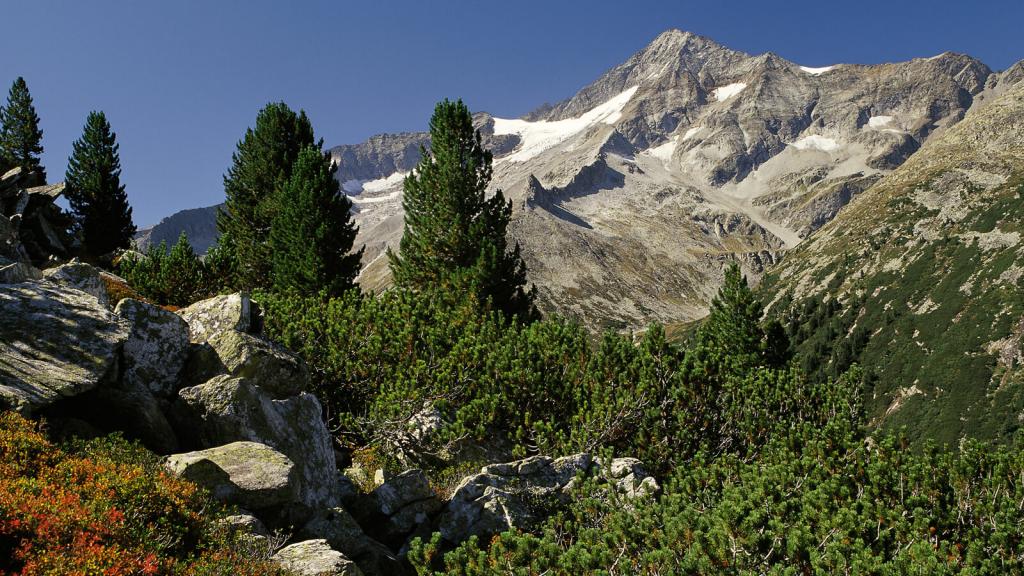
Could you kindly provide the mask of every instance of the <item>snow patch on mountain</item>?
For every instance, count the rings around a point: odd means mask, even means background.
[[[690,139],[695,136],[699,133],[705,129],[700,126],[697,127],[693,127],[687,130],[685,134],[683,135],[682,140],[685,141]]]
[[[409,174],[406,172],[398,172],[384,178],[368,181],[362,183],[362,191],[372,193],[381,192],[402,184],[405,178]]]
[[[835,65],[829,65],[831,66],[819,67],[812,67],[800,66],[800,69],[806,73],[810,74],[815,76],[823,74],[835,68]]]
[[[651,148],[647,151],[649,155],[660,160],[664,163],[666,163],[670,161],[678,145],[678,136],[675,136],[659,146]]]
[[[840,147],[836,140],[820,135],[809,135],[791,144],[792,147],[801,150],[818,150],[828,152],[835,151]]]
[[[738,94],[747,87],[747,83],[733,83],[728,85],[716,88],[711,92],[717,101],[724,101]]]
[[[621,118],[623,109],[637,91],[638,86],[634,86],[578,117],[559,121],[539,121],[533,122],[520,119],[508,119],[494,118],[494,135],[509,135],[514,134],[520,136],[520,143],[515,152],[503,159],[513,162],[525,162],[582,132],[590,127],[600,123],[612,125]]]
[[[891,124],[894,119],[892,116],[886,116],[874,116],[868,119],[868,125],[869,127],[878,129],[886,127]]]

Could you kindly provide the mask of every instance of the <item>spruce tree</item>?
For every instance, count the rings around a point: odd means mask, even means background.
[[[269,287],[271,283],[272,256],[268,245],[271,223],[276,212],[277,191],[288,181],[293,165],[301,150],[308,146],[322,147],[322,142],[315,142],[313,128],[305,113],[301,111],[297,114],[282,102],[267,104],[257,115],[255,127],[248,129],[233,155],[233,163],[224,179],[226,203],[217,220],[218,230],[231,241],[224,243],[224,248],[231,251],[235,267],[235,288],[252,289]]]
[[[350,214],[352,204],[348,197],[340,193],[340,186],[334,177],[335,165],[316,146],[307,146],[299,154],[292,168],[291,177],[278,193],[276,212],[272,221],[270,236],[273,288],[280,291],[295,290],[304,293],[315,293],[324,289],[329,296],[337,296],[351,287],[358,272],[363,249],[350,254],[357,231]]]
[[[416,168],[404,181],[405,230],[400,245],[400,254],[388,253],[391,268],[397,285],[417,290],[439,287],[443,289],[464,291],[510,315],[517,315],[522,319],[534,317],[535,288],[525,290],[526,270],[517,242],[510,250],[505,232],[511,216],[511,201],[507,202],[499,189],[489,200],[485,194],[492,176],[492,153],[482,147],[480,132],[474,130],[470,112],[462,101],[453,102],[445,100],[437,105],[430,121],[431,147],[422,151],[422,159]]]
[[[18,77],[11,86],[6,105],[0,109],[0,159],[2,172],[20,166],[25,173],[36,172],[36,184],[45,184],[45,173],[40,163],[40,156],[43,151],[41,143],[42,133],[32,99],[25,81],[22,77]]]
[[[93,260],[120,248],[128,248],[136,231],[124,187],[120,182],[119,146],[104,113],[95,111],[90,113],[85,124],[82,137],[74,143],[65,178],[67,197],[81,237],[83,256]]]
[[[756,356],[761,352],[764,333],[760,325],[763,310],[760,302],[749,288],[747,281],[736,263],[731,263],[726,272],[723,284],[712,302],[710,312],[699,332],[699,340],[713,346],[731,356]]]

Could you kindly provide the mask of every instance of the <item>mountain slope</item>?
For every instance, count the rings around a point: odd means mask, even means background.
[[[854,200],[839,216],[790,253],[779,268],[768,276],[763,288],[776,295],[774,314],[806,315],[820,301],[835,301],[842,305],[803,346],[804,353],[834,349],[820,361],[843,364],[858,360],[868,372],[867,407],[877,423],[887,427],[907,426],[912,436],[955,442],[961,437],[1008,438],[1024,425],[1024,382],[1021,371],[1024,330],[1024,247],[1021,224],[1024,219],[1024,85],[1007,76],[1000,89],[939,137],[930,141],[899,168]]]
[[[950,53],[904,63],[875,66],[842,65],[810,70],[771,54],[752,56],[723,47],[706,38],[674,30],[660,35],[652,44],[564,102],[513,121],[479,114],[477,123],[495,151],[494,187],[503,189],[516,206],[510,233],[522,244],[531,279],[539,286],[542,309],[576,317],[591,327],[635,328],[651,321],[686,321],[703,316],[728,260],[739,260],[748,274],[756,277],[788,248],[835,216],[842,206],[916,151],[920,145],[962,119],[993,72],[975,59]],[[379,178],[370,192],[353,194],[362,231],[358,242],[367,242],[363,287],[378,288],[387,284],[386,260],[379,258],[386,246],[396,246],[401,233],[400,180],[387,187]]]

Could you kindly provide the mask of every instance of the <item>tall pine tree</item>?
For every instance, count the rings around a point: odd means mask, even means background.
[[[132,210],[128,203],[124,187],[120,182],[119,146],[104,113],[94,111],[89,114],[81,138],[74,143],[65,178],[67,197],[81,237],[83,254],[86,258],[95,259],[108,254],[119,248],[128,248],[137,229],[132,222]]]
[[[506,202],[500,189],[489,200],[485,195],[492,176],[492,153],[482,147],[480,132],[474,130],[470,112],[462,101],[453,102],[445,100],[437,105],[430,121],[431,146],[429,151],[424,148],[420,163],[404,182],[405,231],[400,244],[400,254],[387,253],[396,284],[418,290],[437,287],[470,292],[482,302],[489,301],[496,308],[522,319],[534,317],[535,288],[525,290],[526,270],[517,242],[510,250],[505,232],[511,216],[511,202]]]
[[[276,211],[277,192],[290,178],[293,165],[301,150],[308,146],[322,147],[322,142],[316,142],[310,121],[302,110],[297,114],[282,102],[268,104],[258,113],[255,128],[248,129],[233,155],[233,164],[224,178],[226,201],[224,209],[218,214],[218,228],[223,238],[223,248],[230,252],[235,266],[235,288],[251,289],[271,287],[272,255],[269,246],[270,227]]]
[[[45,183],[45,173],[40,163],[40,156],[44,150],[41,144],[42,133],[32,99],[25,81],[22,77],[18,77],[11,86],[6,105],[0,109],[0,167],[4,172],[19,165],[25,173],[34,172],[36,176],[35,184],[40,185]]]
[[[353,287],[363,250],[350,254],[357,231],[350,214],[352,204],[348,197],[340,193],[340,186],[334,177],[335,165],[316,146],[307,146],[299,154],[291,170],[291,176],[278,193],[277,209],[272,222],[270,235],[273,287],[278,290],[296,290],[307,294],[325,290],[330,296],[336,296]]]

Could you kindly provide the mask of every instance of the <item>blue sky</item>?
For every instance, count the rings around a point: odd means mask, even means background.
[[[138,225],[148,225],[177,210],[216,203],[223,199],[222,179],[235,145],[265,102],[279,100],[306,110],[327,146],[358,142],[377,132],[423,130],[437,99],[462,97],[473,108],[505,117],[520,116],[541,104],[564,99],[671,27],[700,33],[730,47],[752,53],[771,51],[805,66],[821,66],[839,62],[872,63],[903,60],[950,50],[971,54],[998,71],[1024,57],[1024,2],[1018,0],[973,1],[861,0],[853,2],[624,0],[475,2],[467,0],[365,1],[178,0],[159,3],[139,0],[24,0],[4,5],[5,24],[0,39],[0,83],[5,87],[20,74],[28,81],[44,131],[44,162],[52,181],[61,180],[72,145],[90,109],[103,109],[119,137],[123,176]]]

